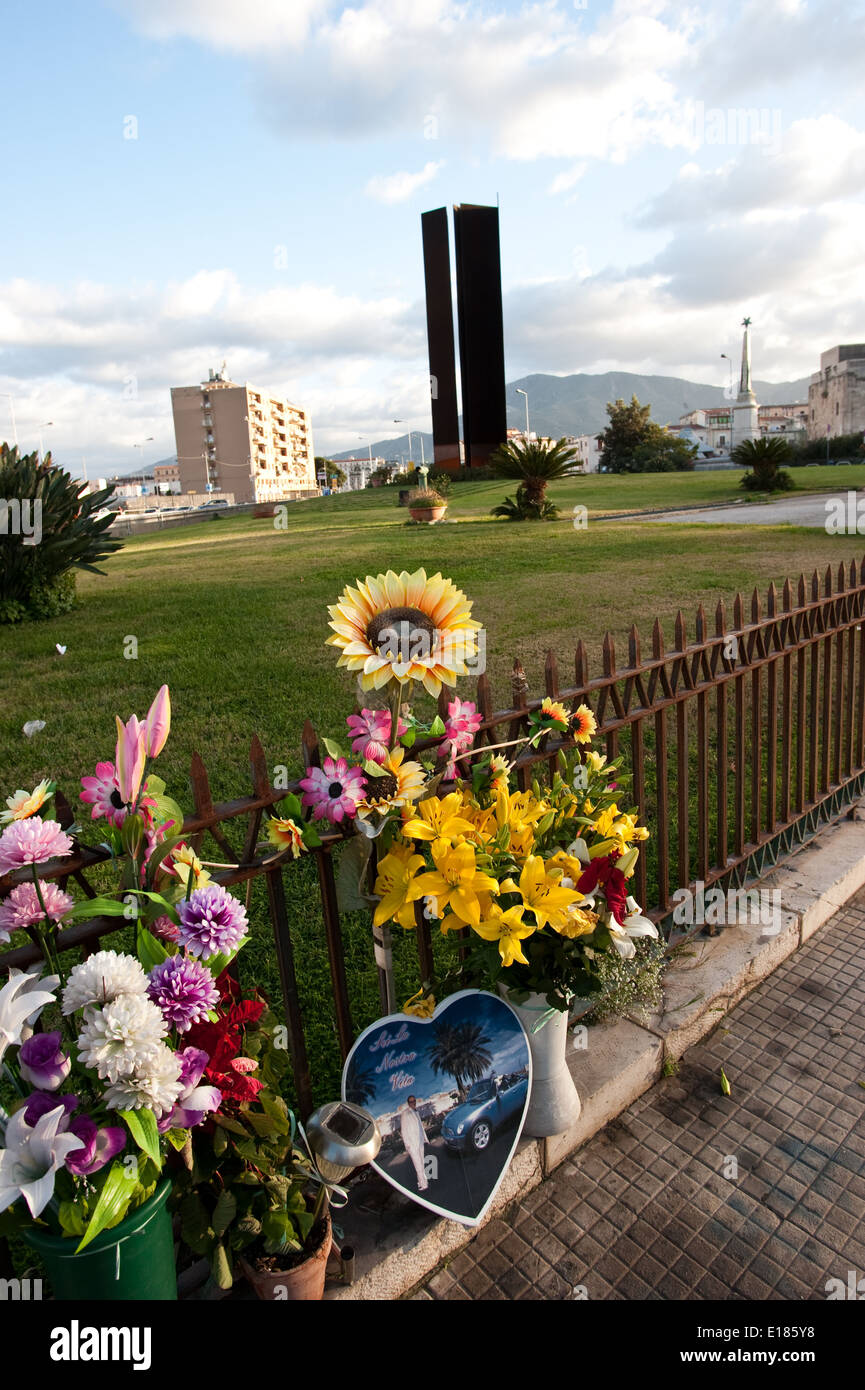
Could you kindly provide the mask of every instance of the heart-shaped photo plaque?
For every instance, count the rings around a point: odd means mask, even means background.
[[[345,1063],[342,1086],[343,1099],[361,1105],[376,1118],[382,1137],[381,1150],[372,1166],[398,1190],[441,1216],[474,1226],[482,1219],[508,1168],[522,1130],[531,1088],[531,1057],[527,1037],[517,1015],[502,998],[482,991],[465,990],[448,997],[427,1020],[399,1013],[380,1019],[360,1034]]]

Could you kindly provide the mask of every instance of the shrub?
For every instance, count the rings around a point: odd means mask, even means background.
[[[517,490],[515,499],[506,495],[504,502],[491,509],[491,515],[514,521],[526,521],[535,520],[540,521],[555,520],[559,514],[558,509],[553,502],[544,495],[539,501],[530,494],[526,485],[521,485]]]
[[[410,491],[407,499],[409,507],[424,507],[431,508],[446,505],[447,500],[438,490],[427,488],[417,488]]]
[[[451,475],[447,472],[443,470],[432,470],[428,476],[428,485],[437,492],[444,498],[448,497],[451,491],[452,479]]]
[[[41,462],[36,454],[20,455],[18,449],[1,444],[0,453],[0,623],[11,623],[35,618],[54,617],[69,610],[75,602],[75,566],[102,574],[96,564],[121,547],[122,541],[106,534],[112,515],[96,518],[95,513],[103,509],[113,494],[111,487],[79,497],[82,484],[52,462],[50,453]],[[29,535],[20,534],[17,519],[24,515],[38,523],[38,530],[31,525],[32,544]]]
[[[750,470],[742,480],[741,486],[748,491],[767,492],[793,489],[795,485],[791,475],[779,465],[789,461],[792,451],[789,442],[778,436],[768,436],[755,440],[744,440],[731,451],[731,458],[733,462],[747,466]]]

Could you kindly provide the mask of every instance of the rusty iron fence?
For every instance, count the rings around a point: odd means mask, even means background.
[[[712,632],[700,606],[691,639],[681,612],[676,618],[673,645],[667,650],[659,621],[653,625],[650,654],[644,655],[636,628],[631,629],[626,663],[619,666],[612,636],[604,639],[601,674],[590,677],[584,643],[576,648],[573,683],[563,686],[554,654],[547,653],[543,692],[575,708],[583,702],[593,709],[608,757],[622,756],[633,781],[622,803],[636,804],[652,832],[638,863],[634,894],[671,943],[682,938],[671,922],[674,892],[702,884],[740,887],[757,879],[865,795],[865,559],[798,583],[769,588],[764,607],[755,589],[748,606],[737,594],[728,623],[725,605],[718,602]],[[211,877],[228,888],[263,877],[282,991],[298,1108],[305,1117],[313,1107],[313,1089],[295,951],[296,924],[287,905],[284,876],[298,868],[294,860],[273,862],[273,847],[260,844],[263,815],[298,784],[274,789],[260,742],[254,735],[250,746],[251,793],[231,802],[213,804],[206,767],[196,753],[190,771],[194,810],[184,823],[183,836],[200,854],[208,836],[226,860]],[[352,1014],[333,854],[352,833],[350,829],[327,833],[309,856],[315,861],[332,996],[333,1030],[343,1060],[357,1032]],[[530,697],[527,677],[518,659],[514,663],[510,707],[494,710],[488,677],[478,678],[476,700],[483,721],[471,748],[457,760],[463,771],[491,745],[520,738],[544,696]],[[91,879],[108,858],[108,852],[78,844],[72,857],[45,868],[43,875],[66,886],[71,878],[89,898],[97,893]],[[59,948],[87,955],[105,934],[118,931],[118,918],[95,918],[59,932]],[[548,736],[539,747],[522,751],[514,763],[519,785],[526,789],[543,765],[554,769],[558,751],[573,744]],[[420,979],[432,978],[434,962],[432,931],[418,904],[416,939]],[[35,944],[0,952],[0,977],[11,966],[25,967],[39,958]],[[319,764],[318,737],[308,721],[301,738],[304,767]],[[73,812],[58,795],[60,823],[71,825]],[[25,877],[21,869],[0,882],[0,894]],[[231,827],[243,830],[242,850],[227,837]],[[379,969],[381,1000],[386,1005],[384,972]],[[415,752],[436,743],[416,743]]]

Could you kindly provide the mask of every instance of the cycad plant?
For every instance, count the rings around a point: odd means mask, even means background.
[[[50,453],[41,462],[36,453],[20,455],[18,449],[0,444],[0,623],[55,616],[73,607],[75,599],[74,566],[101,573],[96,564],[120,547],[123,541],[105,534],[112,519],[110,514],[97,519],[95,513],[104,508],[114,490],[110,487],[79,497],[82,484],[52,462]]]
[[[791,459],[792,451],[788,441],[779,437],[766,436],[755,440],[744,440],[731,451],[732,461],[751,470],[742,479],[741,487],[752,491],[767,492],[793,489],[795,485],[790,474],[780,466]]]
[[[493,515],[505,516],[511,519],[553,519],[557,514],[557,508],[545,497],[548,483],[571,476],[577,471],[578,453],[561,438],[556,444],[537,441],[513,441],[496,449],[490,457],[490,467],[496,476],[520,481],[515,501],[510,498],[493,510]]]

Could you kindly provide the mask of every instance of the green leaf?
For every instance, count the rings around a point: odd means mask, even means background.
[[[237,1201],[230,1189],[226,1188],[221,1191],[211,1218],[211,1224],[217,1236],[222,1237],[236,1215],[237,1207]]]
[[[59,1222],[64,1234],[71,1236],[80,1236],[84,1234],[86,1227],[86,1221],[79,1202],[65,1201],[60,1203],[58,1213]]]
[[[258,1136],[264,1138],[272,1138],[281,1132],[286,1132],[280,1130],[274,1121],[266,1115],[261,1115],[254,1112],[247,1112],[246,1117]]]
[[[214,1114],[212,1118],[217,1125],[233,1133],[241,1136],[244,1138],[249,1138],[248,1131],[238,1121],[224,1114]]]
[[[184,1196],[180,1203],[181,1233],[184,1242],[198,1255],[209,1254],[215,1239],[215,1233],[211,1227],[209,1215],[200,1196],[195,1191]]]
[[[341,747],[339,743],[334,740],[324,737],[321,741],[328,755],[332,758],[337,760],[341,758],[345,758],[346,754]]]
[[[219,1288],[226,1290],[231,1288],[233,1284],[233,1278],[230,1260],[224,1244],[218,1242],[211,1254],[210,1265],[212,1277]]]
[[[171,1128],[166,1132],[165,1137],[176,1151],[180,1151],[184,1148],[189,1137],[189,1130],[184,1128]]]
[[[445,734],[445,725],[440,716],[436,715],[431,724],[429,729],[429,733],[431,737],[439,736]]]
[[[383,777],[389,775],[387,770],[383,766],[368,759],[364,759],[362,766],[365,776],[378,777]]]
[[[79,1254],[101,1231],[118,1223],[126,1214],[134,1193],[134,1185],[130,1180],[124,1165],[115,1160],[103,1185],[97,1203],[82,1239],[74,1252]]]
[[[145,973],[149,973],[151,969],[165,960],[170,953],[166,948],[147,928],[139,919],[137,923],[136,936],[136,955]]]
[[[722,1094],[729,1096],[731,1095],[731,1088],[730,1083],[722,1067],[720,1074],[720,1085]]]
[[[140,1149],[150,1157],[157,1166],[161,1167],[162,1158],[156,1119],[152,1110],[144,1107],[138,1110],[126,1110],[118,1112],[127,1125],[134,1140]]]
[[[278,1134],[289,1134],[290,1130],[288,1106],[281,1096],[269,1096],[266,1092],[262,1092],[258,1098],[267,1115],[271,1118],[276,1126]]]
[[[344,912],[368,909],[372,900],[363,890],[363,884],[372,851],[372,842],[363,835],[356,835],[341,853],[336,881],[337,900],[340,912]]]
[[[64,917],[64,924],[79,920],[86,920],[100,916],[125,916],[127,911],[127,905],[123,902],[115,899],[98,896],[77,902]]]
[[[228,1147],[228,1136],[226,1131],[221,1128],[216,1128],[213,1133],[212,1143],[214,1155],[218,1158],[222,1157]]]
[[[401,736],[400,741],[402,745],[407,749],[410,749],[416,741],[417,737],[417,732],[415,728],[410,728]]]

